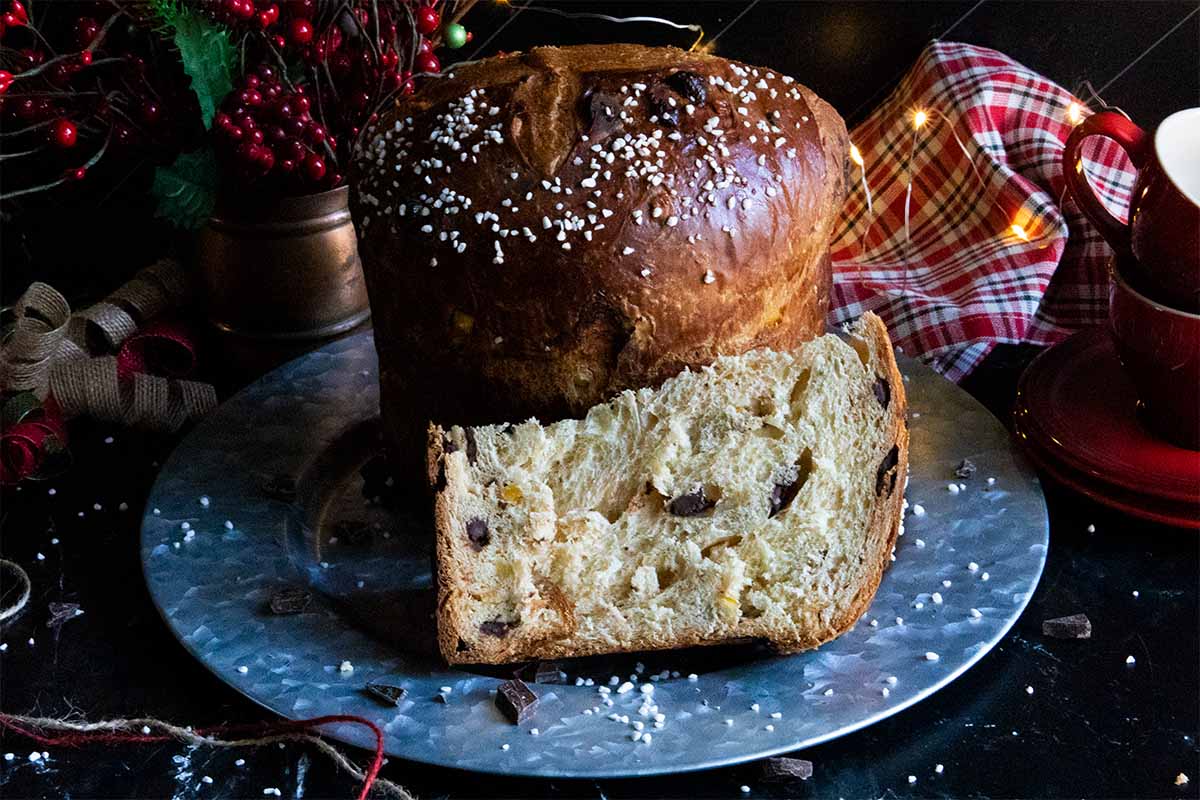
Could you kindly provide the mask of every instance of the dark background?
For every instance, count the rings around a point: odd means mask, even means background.
[[[1041,584],[1023,620],[991,655],[937,696],[878,725],[801,754],[816,764],[816,775],[806,783],[763,784],[754,765],[690,775],[634,781],[571,782],[498,779],[392,762],[383,773],[423,797],[736,797],[745,783],[756,797],[1197,797],[1200,792],[1200,664],[1197,535],[1127,519],[1049,485],[1052,548]],[[13,713],[154,716],[190,725],[260,720],[264,715],[190,659],[162,625],[141,583],[136,524],[158,463],[178,440],[78,422],[72,429],[75,466],[57,481],[4,490],[0,521],[0,553],[26,566],[36,586],[31,609],[0,629],[0,709]],[[852,3],[776,2],[744,3],[577,2],[544,4],[563,11],[656,16],[702,25],[709,38],[720,32],[716,53],[791,73],[833,103],[852,125],[885,95],[931,37],[965,41],[999,49],[1085,97],[1084,80],[1146,128],[1177,109],[1200,104],[1200,16],[1197,3],[1107,2]],[[356,788],[321,756],[300,747],[252,752],[194,751],[171,745],[52,751],[49,766],[28,763],[29,742],[9,735],[0,740],[0,752],[16,752],[14,762],[0,761],[0,797],[262,797],[264,787],[279,787],[286,796],[353,796]],[[55,284],[78,307],[108,292],[139,268],[174,246],[185,256],[188,244],[152,218],[146,172],[96,194],[37,198],[0,227],[1,294],[9,302],[35,277]],[[576,20],[526,10],[487,44],[486,53],[540,44],[622,40],[688,46],[695,35],[659,26]],[[1033,350],[1003,346],[963,385],[1002,418],[1007,418],[1017,376]],[[1086,612],[1097,629],[1089,642],[1063,642],[1040,636],[1042,618]],[[481,45],[513,12],[482,5],[466,20]],[[87,613],[54,631],[45,628],[46,603],[55,600],[79,601]],[[230,383],[204,355],[210,378]],[[1181,770],[1193,779],[1185,788],[1172,783]]]

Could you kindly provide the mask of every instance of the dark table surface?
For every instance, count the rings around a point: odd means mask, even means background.
[[[394,761],[382,773],[421,797],[689,797],[738,796],[805,797],[1197,797],[1200,793],[1200,536],[1129,519],[1047,483],[1052,542],[1045,573],[1027,611],[1006,639],[976,666],[934,697],[872,727],[799,754],[816,764],[808,782],[765,783],[754,765],[655,779],[572,782],[486,777]],[[74,465],[54,481],[4,488],[0,516],[0,554],[25,566],[35,586],[29,609],[0,629],[0,709],[10,713],[101,718],[153,716],[186,726],[262,721],[265,712],[218,681],[172,638],[151,603],[140,573],[138,522],[158,465],[179,440],[78,421],[71,428]],[[792,72],[830,100],[853,122],[881,97],[929,38],[940,35],[999,48],[1072,89],[1088,78],[1107,100],[1146,125],[1200,100],[1200,17],[1195,3],[759,3],[735,22],[746,3],[557,3],[559,9],[648,14],[701,23],[710,36],[722,30],[719,53]],[[260,797],[271,786],[292,797],[353,796],[358,787],[309,746],[227,751],[167,744],[44,748],[50,759],[34,764],[29,741],[7,734],[0,745],[1,797]],[[99,269],[69,272],[71,237],[48,238],[36,224],[5,227],[6,299],[20,292],[31,277],[50,278],[75,300],[110,290],[140,262],[119,257],[142,247],[152,256],[167,238],[152,233],[130,241],[127,218],[115,226],[105,212],[79,207],[72,222],[97,228],[86,243]],[[504,29],[487,50],[517,49],[536,42],[629,39],[663,43],[663,32],[622,28],[618,35],[594,20],[566,20],[529,13]],[[1033,350],[1002,346],[963,385],[1002,419],[1007,417],[1017,377]],[[1060,641],[1041,636],[1043,618],[1086,612],[1095,627],[1090,641]],[[47,606],[52,601],[79,602],[85,614],[48,629]],[[483,9],[478,30],[497,29],[500,10]],[[239,380],[216,369],[212,359],[208,376],[229,390]],[[1174,785],[1180,771],[1192,778],[1187,786]]]

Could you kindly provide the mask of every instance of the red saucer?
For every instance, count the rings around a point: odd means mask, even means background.
[[[1014,415],[1014,431],[1035,462],[1057,480],[1105,504],[1135,516],[1185,527],[1200,528],[1200,452],[1176,447],[1152,435],[1139,421],[1136,394],[1118,361],[1109,333],[1104,327],[1082,332],[1040,354],[1029,366],[1020,379]]]

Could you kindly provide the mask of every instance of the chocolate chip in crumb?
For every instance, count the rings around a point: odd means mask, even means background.
[[[460,637],[457,642],[456,648],[456,652],[464,652],[470,648],[467,642]]]
[[[877,471],[876,482],[876,494],[880,495],[884,493],[885,485],[885,481],[888,481],[887,492],[889,495],[894,490],[896,481],[896,467],[898,463],[898,446],[894,445],[883,459]],[[890,474],[890,481],[887,480]]]
[[[515,432],[515,426],[510,423],[503,427],[500,432],[504,435],[508,436],[512,436]]]
[[[468,521],[466,527],[467,537],[476,551],[479,551],[490,542],[490,532],[487,524],[483,519],[475,518]]]
[[[805,448],[795,465],[796,471],[796,477],[790,481],[775,484],[770,495],[770,508],[768,516],[773,517],[790,505],[807,481],[813,466],[811,448]]]
[[[703,486],[693,491],[677,497],[670,501],[668,508],[672,515],[682,517],[689,517],[698,515],[714,507],[716,503],[706,497]]]
[[[891,398],[891,391],[890,384],[887,379],[881,376],[877,376],[873,388],[874,393],[877,400],[881,406],[885,410],[889,407]]]
[[[512,679],[498,685],[495,701],[496,706],[512,724],[520,724],[528,720],[535,713],[538,703],[538,698],[524,682],[518,679]]]
[[[477,462],[478,451],[473,428],[465,428],[466,450],[466,456],[469,464],[473,465]]]
[[[978,468],[968,459],[963,459],[956,468],[954,473],[957,478],[968,479],[972,478]]]
[[[696,73],[688,71],[678,71],[666,78],[664,83],[695,104],[703,104],[707,98],[707,92],[704,79]]]
[[[480,624],[480,630],[481,634],[500,638],[506,637],[511,629],[518,624],[499,620],[489,620]]]
[[[447,454],[455,452],[458,450],[456,443],[452,440],[448,434],[443,434],[442,441],[443,451]]]

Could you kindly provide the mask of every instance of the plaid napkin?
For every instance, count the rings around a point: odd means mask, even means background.
[[[1111,251],[1072,200],[1066,199],[1059,158],[1072,125],[1072,102],[1076,122],[1089,113],[1084,103],[1063,88],[996,51],[965,44],[932,41],[889,98],[850,133],[864,165],[850,164],[850,190],[832,246],[835,280],[830,321],[838,325],[872,309],[886,321],[894,341],[906,353],[920,356],[953,381],[966,376],[997,343],[1051,344],[1084,327],[1102,322],[1107,312],[1107,260]],[[1085,171],[1108,208],[1123,219],[1136,173],[1121,149],[1107,139],[1092,137],[1084,153]]]

